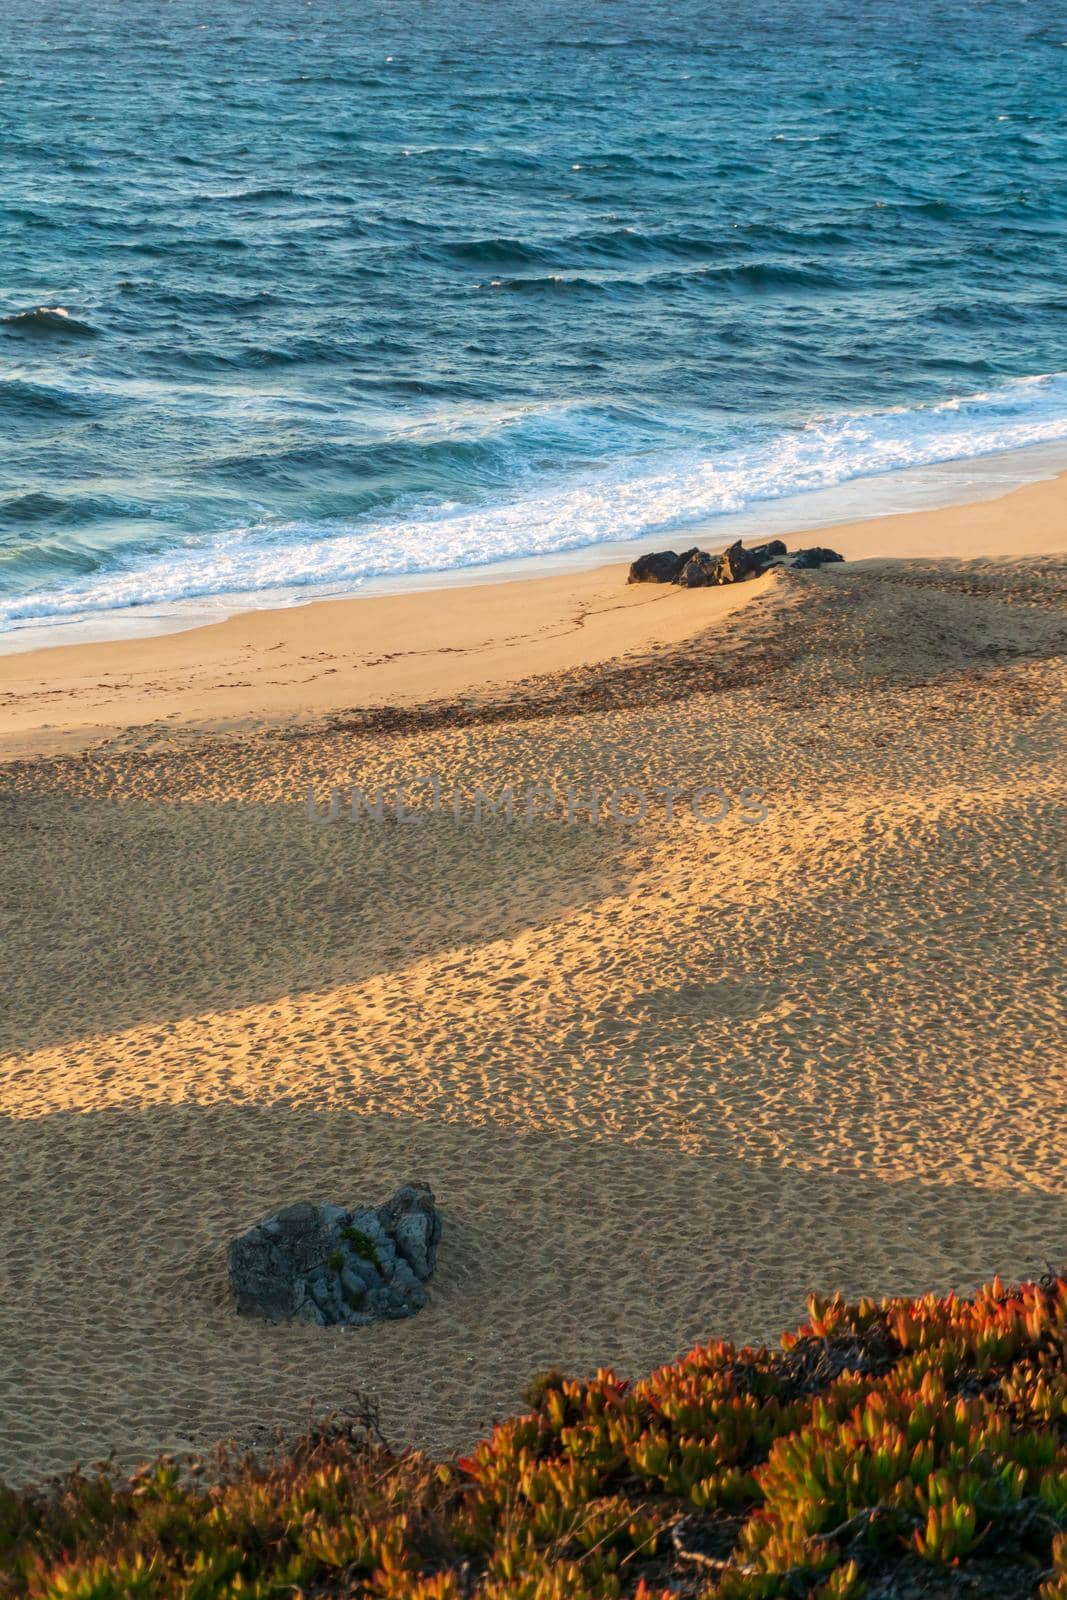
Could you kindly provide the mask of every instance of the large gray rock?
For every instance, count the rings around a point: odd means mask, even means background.
[[[358,1326],[412,1315],[426,1303],[424,1284],[434,1270],[442,1223],[430,1188],[420,1183],[401,1187],[384,1206],[351,1210],[335,1205],[301,1203],[277,1211],[231,1242],[227,1256],[239,1313],[278,1322],[297,1320],[327,1325],[340,1324]]]

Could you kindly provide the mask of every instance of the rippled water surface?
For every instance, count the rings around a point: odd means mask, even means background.
[[[394,4],[216,0],[6,0],[0,111],[0,629],[192,596],[354,586],[371,577],[440,570],[677,529],[763,500],[868,474],[1067,436],[1067,12],[1041,0],[864,0],[641,4],[628,0]]]

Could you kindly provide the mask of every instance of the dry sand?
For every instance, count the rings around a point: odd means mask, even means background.
[[[1062,718],[1067,482],[1061,479],[982,505],[831,531],[821,540],[869,561],[713,592],[626,590],[617,572],[263,614],[160,640],[49,651],[0,661],[0,722],[10,759],[0,770],[0,1052],[0,1343],[0,1474],[19,1479],[115,1450],[122,1462],[231,1435],[249,1443],[372,1393],[390,1438],[442,1451],[471,1443],[546,1364],[640,1372],[710,1335],[764,1340],[799,1318],[810,1287],[872,1293],[968,1288],[991,1273],[1036,1274],[1067,1250],[1067,1151],[1057,838]],[[447,1228],[429,1308],[411,1321],[350,1333],[237,1320],[225,1287],[224,1244],[267,1209],[302,1197],[373,1202],[413,1175],[434,1184]],[[657,804],[643,825],[435,819],[315,827],[299,802],[307,783],[385,783],[423,771],[464,787],[678,785],[684,796],[670,825]],[[713,782],[736,803],[718,826],[698,826],[685,802]],[[735,801],[746,784],[764,791],[768,819],[748,826]]]

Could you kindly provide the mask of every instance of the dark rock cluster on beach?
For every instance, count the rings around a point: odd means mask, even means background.
[[[414,1315],[427,1301],[424,1284],[434,1270],[442,1223],[428,1185],[408,1184],[381,1207],[349,1210],[337,1205],[305,1203],[291,1205],[264,1219],[231,1243],[228,1255],[229,1271],[239,1313],[278,1322],[298,1320],[323,1325],[362,1325]]]
[[[629,570],[628,583],[670,583],[686,587],[718,586],[759,576],[774,566],[786,566],[798,569],[816,568],[825,563],[843,561],[843,556],[822,546],[796,551],[790,556],[782,540],[773,540],[746,550],[739,540],[721,552],[714,555],[694,547],[680,554],[673,551],[654,552],[642,556],[633,562]]]

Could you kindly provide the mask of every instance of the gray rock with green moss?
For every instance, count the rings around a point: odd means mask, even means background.
[[[239,1314],[262,1317],[272,1322],[303,1321],[326,1325],[357,1326],[414,1315],[428,1300],[424,1284],[434,1271],[442,1223],[431,1189],[424,1184],[403,1185],[383,1206],[351,1210],[335,1205],[302,1203],[290,1206],[262,1220],[231,1243],[227,1258]]]

